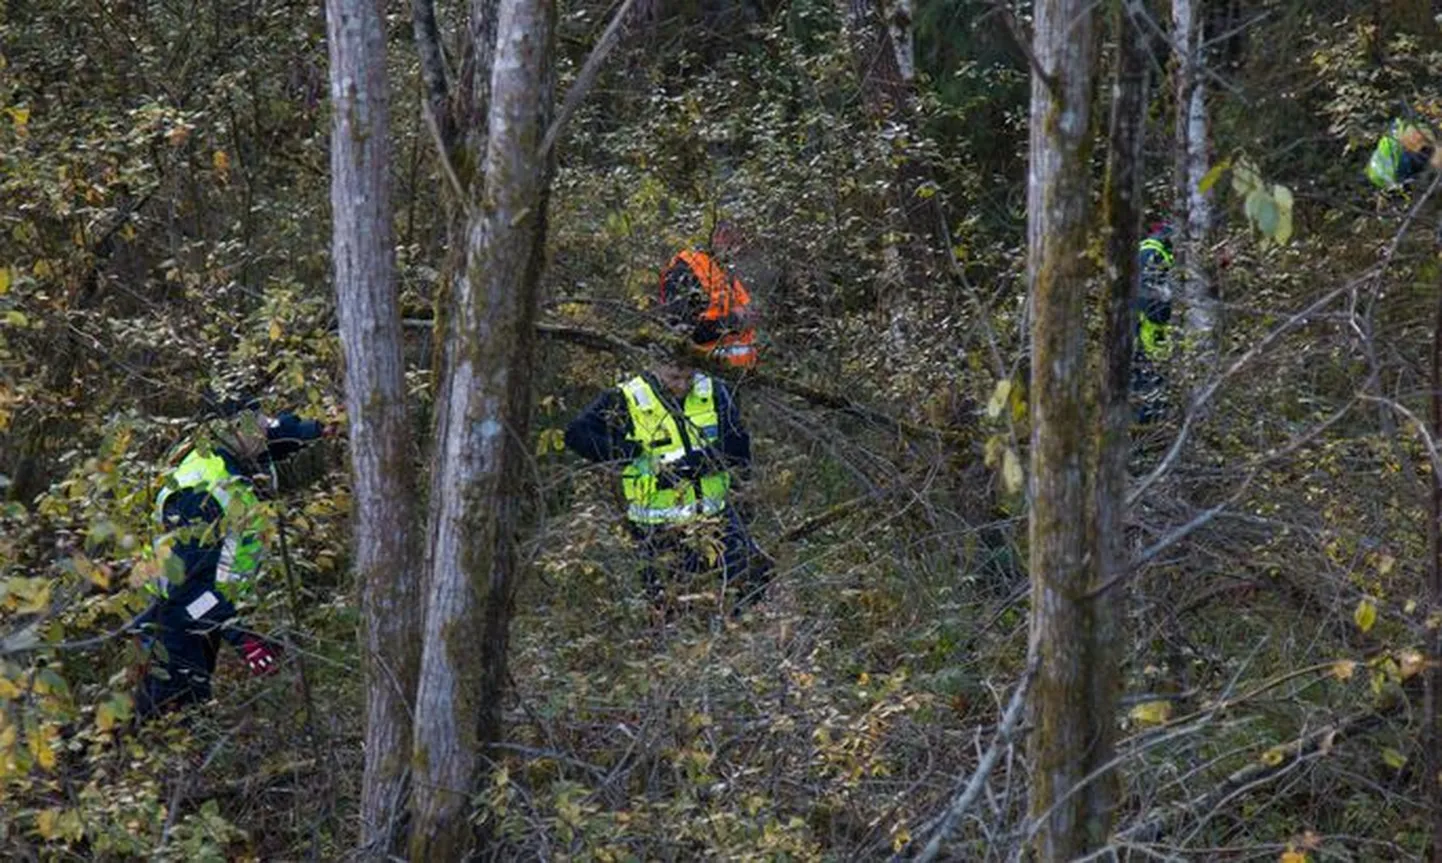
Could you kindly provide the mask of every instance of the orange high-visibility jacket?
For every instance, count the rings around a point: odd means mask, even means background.
[[[698,322],[715,322],[721,332],[715,340],[698,344],[697,349],[734,367],[751,368],[757,364],[758,354],[755,342],[756,333],[753,325],[733,330],[729,325],[731,316],[747,308],[751,301],[750,294],[739,279],[730,274],[705,252],[694,250],[684,250],[677,254],[661,272],[661,301],[667,302],[677,299],[666,294],[667,276],[677,265],[684,265],[694,274],[708,297],[708,305],[698,316]]]

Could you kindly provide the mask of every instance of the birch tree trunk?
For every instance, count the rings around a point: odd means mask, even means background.
[[[1176,118],[1175,135],[1176,221],[1175,266],[1178,288],[1186,310],[1186,328],[1204,345],[1210,344],[1217,322],[1217,297],[1208,272],[1206,257],[1212,220],[1210,193],[1201,192],[1200,184],[1209,167],[1209,121],[1206,107],[1205,60],[1199,10],[1202,0],[1172,0],[1173,38],[1176,48]]]
[[[414,451],[407,417],[401,320],[395,276],[389,160],[389,114],[383,8],[379,0],[327,0],[327,18],[332,104],[331,148],[333,244],[332,248],[340,334],[346,362],[346,396],[353,482],[355,569],[361,593],[363,674],[366,697],[365,762],[361,804],[361,855],[383,860],[391,850],[395,822],[403,811],[411,727],[410,714],[419,660],[421,569],[415,535]]]
[[[1073,793],[1090,768],[1097,739],[1110,737],[1111,706],[1095,704],[1091,677],[1096,670],[1098,630],[1089,598],[1088,524],[1085,477],[1087,426],[1083,382],[1086,378],[1084,303],[1088,273],[1085,252],[1092,220],[1090,198],[1091,108],[1095,94],[1098,43],[1092,0],[1036,0],[1033,53],[1040,68],[1033,71],[1028,202],[1028,273],[1032,305],[1032,408],[1030,550],[1033,654],[1041,658],[1029,705],[1032,816],[1040,821],[1034,853],[1042,861],[1072,860],[1104,839],[1105,817],[1089,793]]]
[[[537,157],[551,103],[551,36],[554,8],[550,0],[501,0],[499,11],[482,173],[472,185],[465,268],[454,284],[451,360],[440,393],[447,406],[438,416],[425,639],[416,709],[413,766],[415,771],[410,858],[417,860],[460,860],[472,845],[468,801],[480,781],[484,748],[499,737],[511,608],[518,574],[517,534],[528,447],[534,329],[545,224],[547,161]]]

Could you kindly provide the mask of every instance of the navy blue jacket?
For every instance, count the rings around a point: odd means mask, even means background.
[[[632,431],[632,424],[624,397],[618,388],[611,388],[601,394],[569,424],[565,432],[565,444],[584,458],[594,462],[629,462],[642,454],[639,445],[628,438]],[[728,389],[720,380],[713,378],[713,391],[719,422],[719,439],[711,448],[689,440],[684,441],[688,449],[696,448],[696,457],[688,459],[692,472],[698,471],[709,461],[719,459],[724,467],[747,467],[751,458],[750,437],[742,422],[734,399]],[[650,374],[642,374],[673,416],[682,417],[685,412],[673,395]],[[682,435],[687,435],[682,423]]]
[[[136,619],[135,625],[151,623],[171,609],[181,609],[214,587],[225,538],[219,526],[224,514],[223,507],[210,492],[194,487],[179,489],[167,496],[161,513],[166,529],[180,531],[171,552],[182,564],[184,575],[170,585],[166,598],[158,602]],[[221,457],[230,473],[247,481],[268,463],[280,461],[322,436],[323,426],[320,422],[303,420],[293,414],[283,412],[267,428],[267,452],[260,458],[261,464],[249,465],[228,450],[216,447],[215,454]],[[206,620],[219,623],[235,615],[235,608],[222,597],[214,609],[205,615]]]

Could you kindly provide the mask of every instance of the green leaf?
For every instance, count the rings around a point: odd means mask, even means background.
[[[1252,192],[1259,189],[1262,185],[1260,176],[1254,167],[1249,162],[1243,161],[1238,164],[1233,172],[1232,183],[1234,192],[1241,196],[1248,196]]]
[[[1280,214],[1276,202],[1271,196],[1259,191],[1257,211],[1255,220],[1258,230],[1268,238],[1275,240],[1277,236],[1280,219]]]
[[[1383,761],[1390,767],[1394,769],[1401,769],[1407,762],[1407,757],[1395,749],[1389,747],[1383,748],[1381,753]]]
[[[1207,193],[1218,182],[1222,176],[1231,166],[1230,160],[1223,160],[1210,168],[1198,183],[1198,191],[1203,194]]]
[[[1356,624],[1363,633],[1367,633],[1375,624],[1377,613],[1375,605],[1370,597],[1364,597],[1355,609],[1353,617]]]
[[[1286,244],[1290,239],[1293,232],[1293,219],[1294,199],[1290,189],[1277,183],[1273,188],[1273,198],[1277,207],[1279,218],[1276,232],[1273,237],[1278,244]]]

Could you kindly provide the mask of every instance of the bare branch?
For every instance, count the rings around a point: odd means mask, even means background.
[[[606,58],[618,42],[623,23],[628,19],[636,0],[625,0],[588,57],[569,90],[561,107],[546,133],[536,158],[543,160],[547,158],[565,126],[595,83]]]
[[[935,832],[922,850],[914,859],[918,863],[928,863],[936,858],[943,844],[949,837],[961,817],[981,793],[986,781],[1004,750],[1011,744],[1014,731],[1022,716],[1028,690],[1037,670],[1037,659],[1034,655],[1029,658],[1028,665],[1014,690],[1010,701],[993,737],[991,745],[983,756],[962,792],[952,801]],[[892,857],[893,861],[901,859],[898,853]]]

